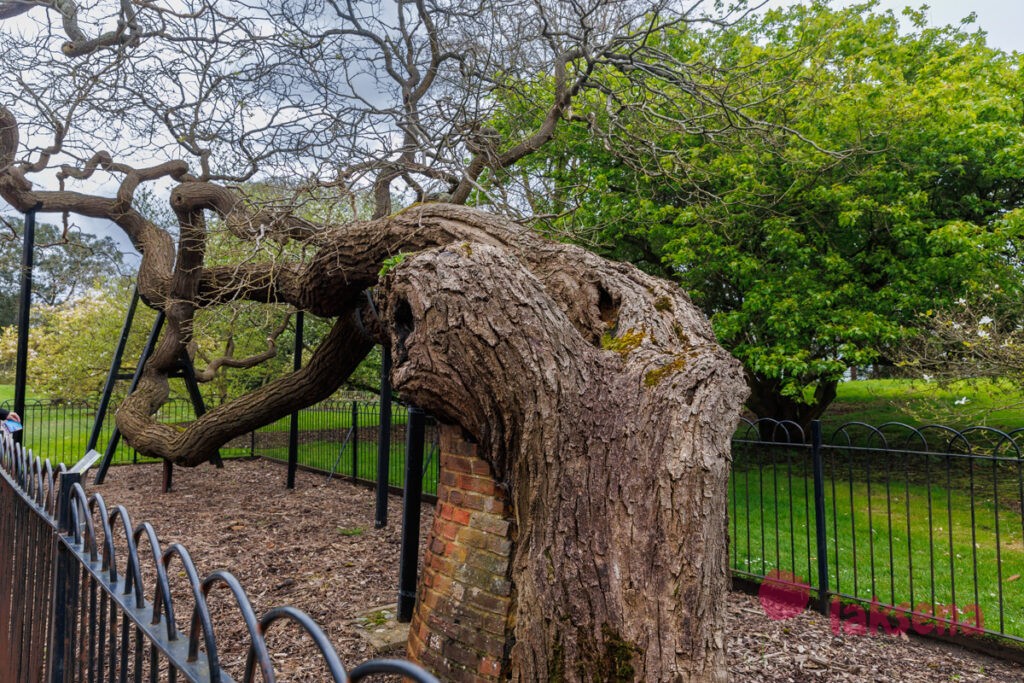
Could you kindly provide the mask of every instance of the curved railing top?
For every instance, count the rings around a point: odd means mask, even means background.
[[[741,416],[739,425],[733,438],[745,441],[761,441],[782,444],[803,445],[808,443],[808,436],[797,422],[786,420],[777,420],[770,418],[759,418],[754,421]]]
[[[208,671],[209,683],[226,683],[231,680],[222,670],[209,604],[211,590],[218,586],[225,588],[249,636],[243,682],[254,681],[257,673],[265,683],[276,681],[273,654],[264,636],[276,622],[287,621],[297,626],[315,647],[333,681],[356,681],[375,674],[401,675],[421,683],[438,683],[435,677],[411,662],[387,659],[371,660],[347,672],[329,639],[311,617],[293,607],[275,607],[259,618],[243,588],[231,573],[217,570],[201,579],[189,552],[179,543],[163,549],[152,526],[146,522],[133,526],[123,505],[109,509],[99,493],[88,495],[80,483],[73,483],[68,502],[69,533],[61,540],[109,593],[123,596],[123,603],[135,607],[133,618],[143,615],[154,625],[160,625],[160,636],[168,642],[187,642],[188,660],[173,662],[192,681],[194,671]],[[58,529],[58,471],[9,440],[0,445],[0,467],[5,477],[54,527]],[[190,614],[186,633],[179,632],[175,612],[176,598],[167,574],[173,562],[176,574],[186,578]],[[154,585],[147,589],[142,577],[153,576]],[[223,599],[224,591],[217,591],[216,599]],[[124,554],[119,566],[117,552]],[[144,562],[152,571],[142,571]],[[153,602],[145,600],[148,592]]]
[[[1007,431],[985,426],[975,426],[958,429],[945,425],[931,424],[916,427],[900,422],[892,421],[876,426],[858,421],[851,421],[833,428],[821,436],[821,445],[834,447],[906,452],[963,455],[1015,460],[1024,458],[1024,428]],[[752,420],[742,417],[733,439],[742,442],[756,442],[795,446],[811,444],[814,430],[805,431],[797,422],[767,418]]]

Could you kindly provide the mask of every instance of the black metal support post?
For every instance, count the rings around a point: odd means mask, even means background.
[[[139,360],[129,388],[129,393],[133,392],[136,388],[140,379],[145,363],[152,354],[165,320],[165,315],[161,310],[155,319],[145,346]],[[102,485],[120,440],[121,435],[119,430],[115,427],[108,442],[103,458],[98,468],[94,481],[96,485]]]
[[[818,594],[819,610],[824,614],[829,614],[829,586],[827,538],[825,512],[825,494],[821,423],[816,420],[811,423],[812,454],[815,518],[816,544],[817,548]]]
[[[409,406],[406,431],[405,482],[404,486],[402,532],[397,622],[406,623],[410,621],[415,603],[419,545],[419,532],[421,512],[425,425],[425,414],[420,408]]]
[[[120,373],[120,369],[124,353],[139,299],[137,284],[133,289],[131,301],[128,309],[103,390],[99,405],[96,411],[93,428],[88,442],[85,448],[86,452],[96,448],[103,423],[107,412],[114,387]]]
[[[358,478],[358,452],[359,430],[359,406],[358,401],[352,401],[351,406],[351,429],[350,434],[352,442],[351,450],[352,462],[352,481],[356,482]]]
[[[163,465],[162,493],[170,493],[172,489],[173,479],[173,464],[168,460],[164,460]]]
[[[295,479],[298,466],[298,446],[299,414],[297,410],[291,414],[289,441],[287,477],[287,489],[295,489]],[[293,358],[293,368],[296,372],[302,368],[303,332],[304,321],[303,312],[299,311],[296,315],[295,324],[295,344]]]
[[[56,546],[56,558],[54,570],[54,609],[51,627],[49,671],[51,683],[63,683],[68,672],[68,665],[74,662],[75,654],[74,642],[76,627],[76,616],[73,611],[78,603],[78,561],[58,536],[55,540]],[[81,475],[77,473],[65,472],[59,476],[58,527],[59,536],[69,536],[72,532],[72,489],[75,483],[80,483]]]
[[[26,396],[28,349],[28,341],[31,305],[32,275],[34,264],[34,249],[36,214],[37,206],[25,213],[23,228],[23,244],[19,302],[17,322],[18,335],[17,342],[14,398],[13,409],[24,419]],[[19,431],[12,436],[17,443],[21,443],[23,432]]]
[[[197,418],[205,414],[207,410],[205,403],[200,390],[193,362],[189,357],[187,353],[183,351],[181,359],[181,374],[184,381],[192,403],[194,412]],[[212,459],[213,464],[218,468],[224,467],[219,448]]]
[[[390,344],[386,341],[382,346],[382,361],[380,387],[378,448],[376,498],[375,528],[382,528],[387,526],[389,482],[392,403],[392,395],[390,379],[391,366],[392,362]]]

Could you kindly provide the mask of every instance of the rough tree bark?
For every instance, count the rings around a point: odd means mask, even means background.
[[[11,161],[18,141],[13,119],[0,107],[0,195],[17,208],[66,209],[109,218],[121,226],[143,254],[139,281],[145,301],[166,311],[168,326],[137,390],[118,410],[117,422],[127,441],[141,452],[191,466],[208,460],[226,440],[319,399],[338,387],[377,339],[393,345],[393,382],[406,398],[472,434],[500,483],[508,488],[516,522],[512,577],[515,599],[509,668],[515,680],[725,681],[722,597],[727,587],[727,485],[730,437],[747,390],[739,364],[716,344],[709,324],[677,286],[569,245],[550,242],[506,219],[451,204],[426,204],[374,221],[313,233],[290,217],[251,216],[228,189],[192,180],[177,167],[130,171],[129,178],[171,175],[180,182],[171,201],[183,228],[175,259],[162,234],[131,208],[132,185],[127,181],[116,199],[83,198],[75,193],[34,191]],[[305,368],[206,414],[182,430],[158,424],[152,416],[167,395],[167,375],[190,340],[194,311],[236,298],[283,303],[338,320]],[[277,230],[305,240],[317,253],[306,265],[204,268],[204,213],[213,210],[241,232],[258,220],[265,232]],[[380,319],[362,305],[369,287],[375,287]],[[399,252],[407,257],[381,278],[381,264]]]
[[[509,488],[517,524],[513,579],[516,599],[511,666],[515,680],[725,680],[721,600],[726,588],[726,492],[730,437],[745,389],[738,364],[716,345],[706,322],[679,289],[622,264],[613,264],[566,245],[540,243],[536,250],[515,254],[498,247],[467,242],[424,251],[399,266],[383,284],[385,318],[392,335],[395,386],[431,412],[460,425],[478,440],[481,452]]]

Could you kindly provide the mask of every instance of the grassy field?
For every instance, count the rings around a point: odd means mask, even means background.
[[[313,442],[300,445],[297,461],[302,465],[333,473],[342,478],[351,478],[353,469],[353,458],[351,442],[342,445],[335,441],[329,442]],[[357,478],[366,481],[376,481],[378,450],[377,443],[359,441],[355,467]],[[424,461],[423,492],[436,494],[439,474],[439,465],[437,449],[428,443],[425,450]],[[389,486],[402,487],[404,480],[405,456],[404,443],[391,443],[388,471]],[[260,450],[261,455],[282,461],[287,460],[288,452],[286,446]]]
[[[984,627],[1024,638],[1024,527],[1018,510],[1001,504],[997,509],[990,497],[937,487],[897,483],[888,492],[884,486],[842,480],[826,484],[826,523],[830,590],[868,600],[874,597],[888,604],[979,605]],[[815,586],[817,578],[813,484],[810,478],[771,468],[734,470],[730,486],[731,559],[734,570],[762,576],[774,569],[788,570]]]
[[[1007,431],[1024,427],[1024,389],[1008,381],[979,380],[961,381],[945,385],[933,381],[888,379],[844,382],[839,385],[837,398],[822,418],[826,429],[850,421],[861,421],[875,426],[890,422],[902,422],[913,425],[942,424],[958,428],[970,426],[988,426]]]
[[[14,384],[0,384],[0,404],[5,403],[3,402],[13,403],[14,397]],[[29,389],[27,393],[27,399],[33,399],[42,398],[35,394]]]
[[[839,383],[837,398],[823,416],[826,429],[850,421],[859,421],[874,425],[895,421],[914,425],[931,424],[945,424],[956,427],[987,425],[1007,431],[1024,427],[1024,389],[1011,383],[987,380],[954,382],[945,386],[933,381],[885,379]],[[338,402],[340,412],[310,410],[300,411],[300,428],[315,429],[326,419],[347,429],[350,421],[348,409],[344,402]],[[13,385],[0,383],[0,403],[13,401]],[[373,411],[362,410],[359,421],[369,426],[377,424],[377,418]],[[262,428],[273,431],[287,431],[289,423],[286,418]],[[396,408],[393,418],[396,424],[404,423],[404,410]],[[40,398],[29,391],[29,399]]]

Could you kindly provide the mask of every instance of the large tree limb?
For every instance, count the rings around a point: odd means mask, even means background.
[[[276,381],[208,412],[182,430],[177,427],[156,422],[150,416],[167,398],[167,378],[148,363],[137,390],[124,401],[117,411],[117,425],[129,443],[141,453],[162,458],[183,466],[195,466],[211,459],[219,447],[228,441],[330,396],[360,363],[375,343],[354,312],[337,321],[325,340],[319,345],[303,368]]]

